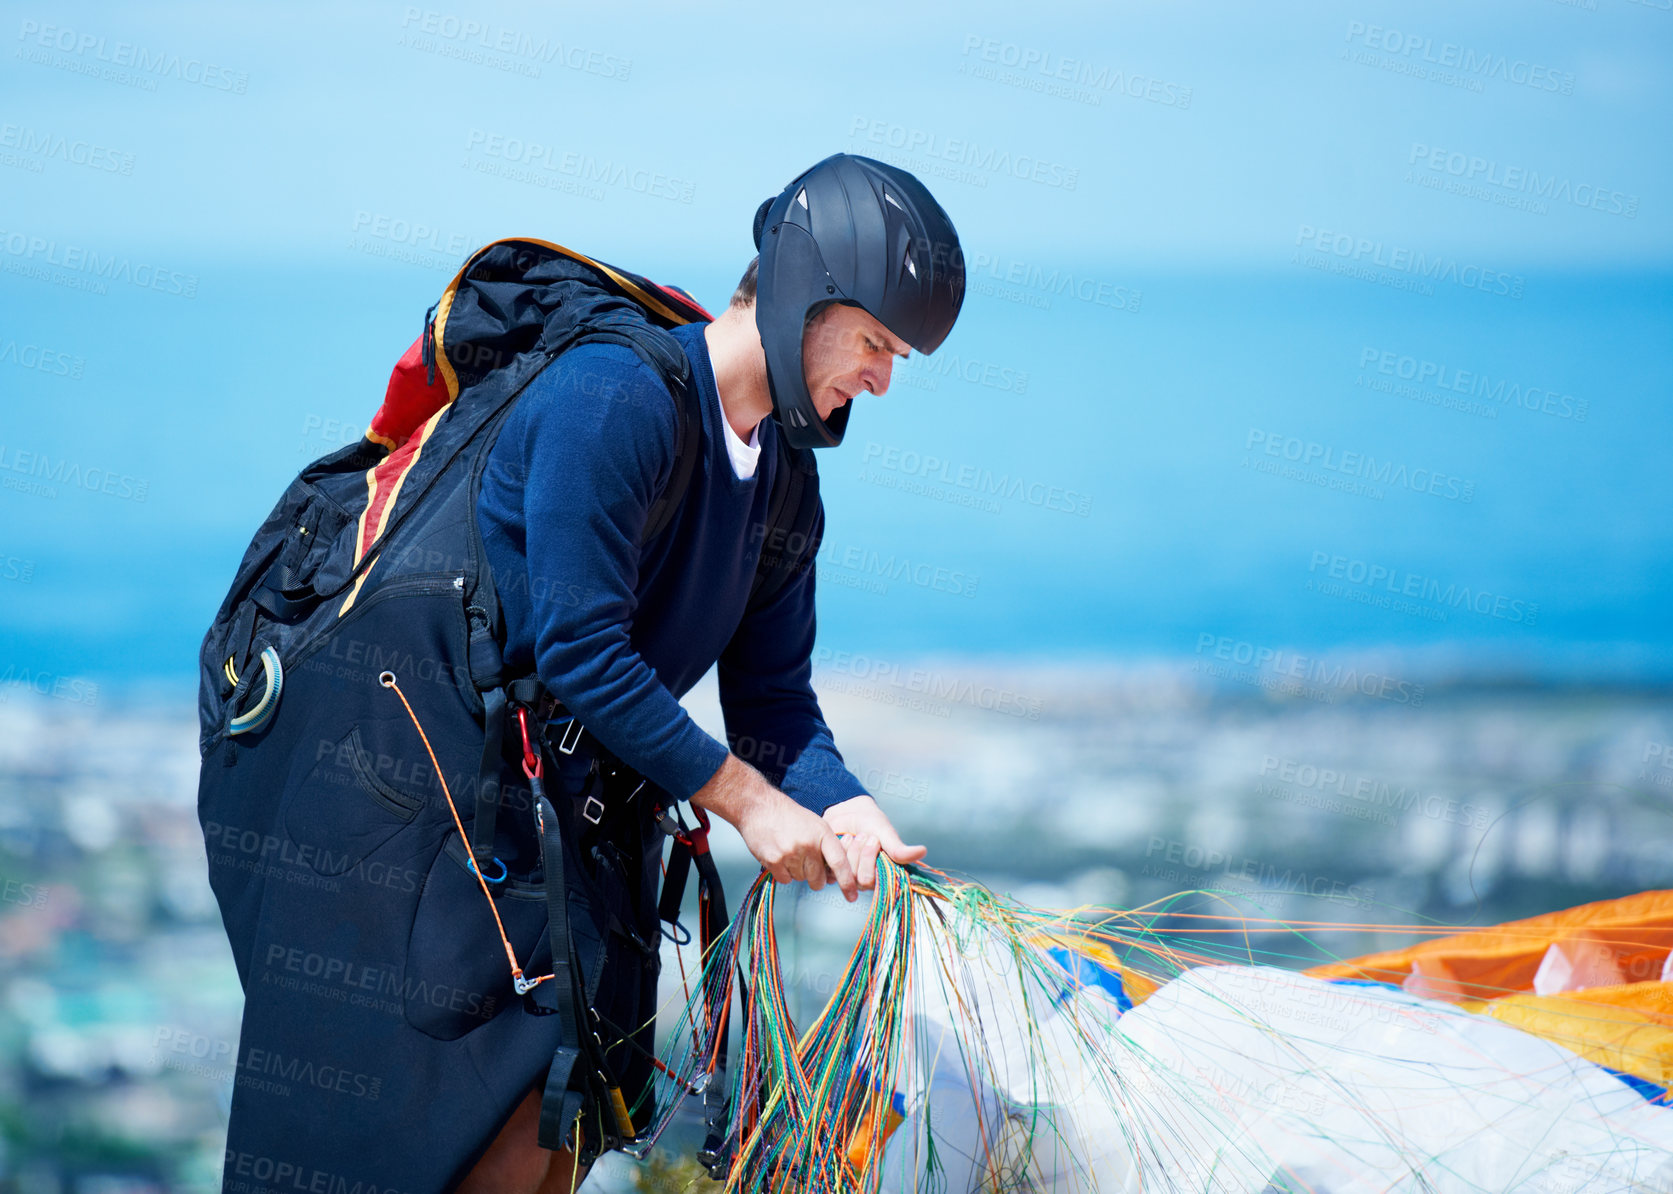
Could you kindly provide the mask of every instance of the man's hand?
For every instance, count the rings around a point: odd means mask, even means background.
[[[923,845],[909,846],[904,844],[887,816],[870,795],[862,795],[832,806],[824,812],[824,821],[841,836],[848,860],[861,890],[872,890],[876,884],[876,859],[880,850],[897,863],[917,862],[925,856],[927,849]]]
[[[856,900],[858,888],[848,854],[828,822],[800,805],[769,783],[756,769],[731,754],[714,775],[692,798],[691,803],[718,815],[736,827],[747,848],[777,882],[806,881],[813,890],[821,890],[828,881],[837,883],[848,901]]]

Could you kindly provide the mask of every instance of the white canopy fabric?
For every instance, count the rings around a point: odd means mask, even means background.
[[[918,939],[912,963],[912,1024],[901,1099],[906,1115],[885,1148],[883,1190],[945,1191],[1206,1192],[1213,1194],[1387,1194],[1407,1191],[1440,1194],[1599,1194],[1673,1190],[1673,1109],[1651,1103],[1624,1080],[1560,1047],[1492,1019],[1378,984],[1344,984],[1261,966],[1209,966],[1188,971],[1124,1013],[1110,990],[1065,972],[1055,986],[990,939],[959,942],[929,930]]]

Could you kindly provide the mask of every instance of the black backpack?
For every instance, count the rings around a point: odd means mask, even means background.
[[[366,1158],[365,1140],[398,1140],[412,1155],[380,1156],[381,1186],[418,1191],[458,1177],[496,1125],[480,1116],[526,1088],[541,1049],[550,1065],[541,1143],[559,1148],[581,1112],[597,1112],[605,1097],[581,1098],[594,1070],[643,1072],[647,1039],[604,1047],[594,1006],[610,1005],[629,1018],[655,997],[655,941],[633,976],[602,965],[611,933],[630,938],[654,875],[634,873],[631,840],[581,853],[589,826],[575,821],[565,797],[548,804],[540,781],[520,775],[517,761],[543,757],[523,716],[562,714],[533,678],[507,675],[500,610],[474,512],[491,445],[521,392],[553,359],[579,343],[601,341],[629,346],[664,378],[681,417],[673,475],[648,515],[647,539],[669,524],[696,467],[702,420],[688,360],[669,328],[711,317],[688,295],[542,240],[497,241],[472,254],[426,317],[423,333],[398,363],[365,439],[305,466],[256,533],[200,650],[200,811],[216,893],[246,996],[241,1054],[258,1045],[264,1057],[307,1054],[329,1040],[335,1069],[398,1065],[403,1091],[353,1108],[353,1131],[303,1097],[272,1098],[261,1082],[236,1083],[227,1157],[264,1154],[306,1148],[310,1165],[335,1174]],[[750,604],[766,603],[818,550],[818,479],[811,451],[786,447],[782,436]],[[632,776],[607,758],[608,777],[565,772],[571,751],[547,755],[567,796],[625,800]],[[508,858],[503,810],[519,790],[541,838],[527,857]],[[492,882],[491,904],[506,944],[532,973],[573,971],[573,984],[513,981],[482,900]],[[297,1014],[299,991],[346,972],[361,984],[342,1001],[319,994],[322,1021]],[[596,872],[603,865],[622,882],[558,892],[545,876]],[[587,1134],[588,1152],[633,1138],[620,1113]],[[435,1103],[449,1098],[449,1129],[414,1143],[411,1125],[437,1122]],[[489,1077],[481,1073],[482,1052],[520,1060]],[[381,991],[382,1009],[362,1007],[367,989]],[[577,1035],[600,1046],[575,1055]],[[463,1113],[447,1092],[479,1106]],[[345,902],[341,883],[362,883]]]
[[[499,632],[497,603],[475,531],[474,502],[489,449],[514,400],[543,368],[568,348],[593,340],[627,345],[656,369],[675,396],[680,430],[671,480],[649,512],[643,540],[666,528],[686,491],[696,462],[701,418],[687,360],[668,328],[712,317],[687,294],[542,240],[507,239],[473,253],[426,317],[424,331],[395,367],[386,396],[364,439],[307,465],[285,492],[250,544],[200,651],[200,751],[260,726],[277,707],[284,662],[348,612],[375,567],[380,588],[403,576],[436,573],[438,558],[451,573],[469,562],[480,575],[462,575],[487,630]],[[761,551],[750,603],[766,603],[813,555],[819,481],[812,451],[790,448],[778,437],[780,458],[761,544],[794,544],[796,551]],[[276,662],[257,667],[267,651]]]

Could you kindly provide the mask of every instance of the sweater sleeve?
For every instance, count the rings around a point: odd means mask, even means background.
[[[727,734],[734,753],[757,768],[797,802],[819,814],[834,804],[866,793],[863,785],[845,766],[811,685],[811,656],[815,638],[815,560],[810,556],[772,601],[748,611],[718,662],[718,683]],[[822,502],[810,541],[817,542],[824,526]]]
[[[525,481],[523,504],[536,669],[541,680],[605,746],[676,799],[688,799],[711,778],[726,758],[728,748],[700,728],[630,643],[641,538],[649,507],[672,468],[678,424],[672,397],[655,372],[624,347],[587,346],[562,355],[518,400],[527,413],[520,460]]]

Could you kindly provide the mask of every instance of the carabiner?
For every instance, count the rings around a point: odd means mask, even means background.
[[[526,706],[518,705],[516,711],[521,732],[523,751],[523,770],[530,780],[543,778],[543,760],[532,742],[528,722],[528,710]]]

